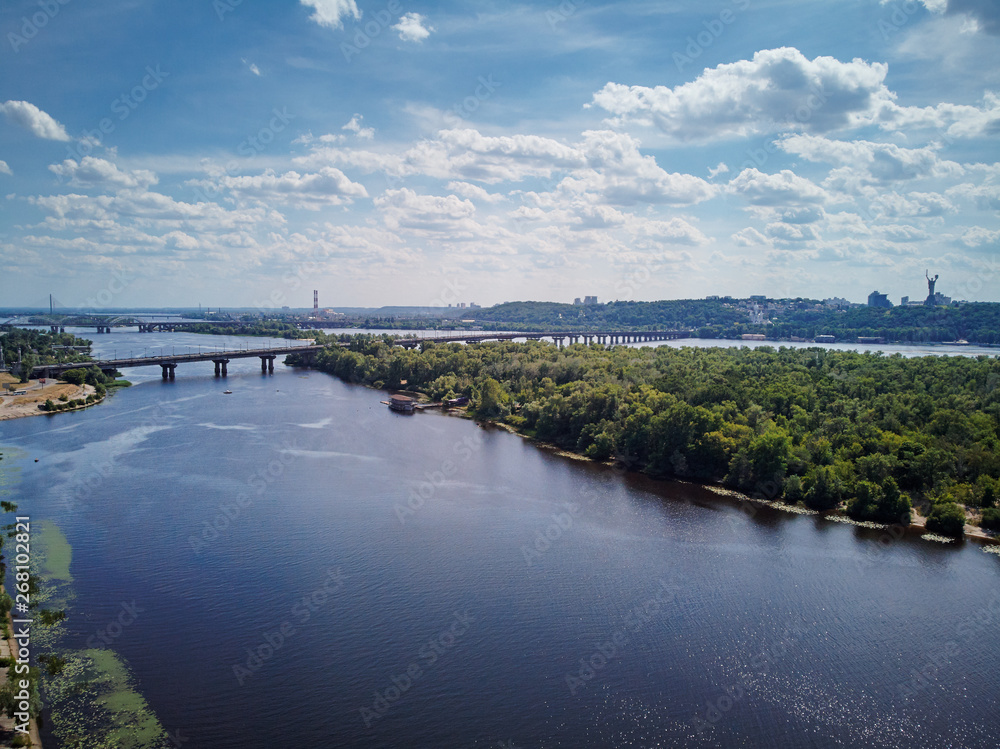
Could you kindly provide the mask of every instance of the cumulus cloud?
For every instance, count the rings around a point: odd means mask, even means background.
[[[126,172],[121,170],[113,163],[103,159],[87,156],[78,161],[67,159],[60,164],[49,165],[49,170],[68,183],[69,187],[118,190],[127,189],[146,188],[158,182],[158,178],[153,172],[146,170],[139,170]]]
[[[342,130],[354,132],[357,137],[370,140],[374,138],[375,128],[362,126],[363,115],[355,113],[349,122],[342,126]]]
[[[426,39],[434,31],[433,27],[425,25],[426,18],[420,14],[415,12],[409,12],[402,15],[397,24],[391,27],[397,31],[401,40],[406,41],[410,41],[419,43]]]
[[[883,83],[889,67],[883,63],[868,63],[858,58],[846,63],[825,55],[810,60],[794,47],[755,52],[753,59],[724,64],[706,70],[695,80],[673,88],[637,86],[610,83],[593,95],[593,103],[614,115],[618,123],[634,122],[653,126],[682,141],[744,137],[757,134],[799,129],[816,132],[829,132],[872,122],[883,105],[891,103],[893,96]]]
[[[39,138],[61,141],[69,141],[70,137],[63,126],[48,114],[29,102],[9,100],[0,105],[0,110],[9,121],[24,128]]]
[[[333,29],[342,28],[344,18],[352,17],[356,20],[361,18],[361,12],[358,8],[355,0],[300,0],[301,4],[314,10],[309,19],[321,26]]]
[[[288,203],[296,207],[315,211],[324,206],[337,205],[351,202],[354,198],[367,197],[367,192],[363,185],[353,182],[340,170],[327,166],[316,173],[301,174],[291,171],[279,175],[270,170],[255,176],[224,176],[216,181],[215,186],[227,190],[237,198],[259,201],[263,203],[274,201]]]
[[[890,143],[879,143],[862,140],[850,141],[838,141],[819,136],[796,134],[785,137],[778,141],[778,146],[786,152],[797,155],[814,162],[823,162],[849,167],[848,173],[868,183],[885,183],[931,177],[961,177],[964,172],[963,167],[955,162],[942,160],[938,155],[939,146],[933,145],[920,148],[903,148]]]
[[[775,174],[765,174],[754,168],[747,168],[727,184],[727,192],[740,195],[754,206],[782,206],[809,203],[822,203],[828,200],[829,196],[824,190],[807,179],[799,176],[787,169]]]
[[[501,194],[487,192],[484,188],[467,182],[453,181],[448,183],[447,188],[449,191],[470,199],[490,203],[496,203],[505,200],[505,196]]]
[[[0,174],[13,175],[13,173],[8,164],[4,161],[0,159]]]

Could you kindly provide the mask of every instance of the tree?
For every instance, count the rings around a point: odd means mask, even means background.
[[[508,413],[509,396],[498,381],[488,376],[482,382],[479,388],[478,395],[473,405],[473,409],[477,415],[486,418],[495,418]]]
[[[966,518],[965,511],[957,504],[953,502],[943,502],[933,506],[927,520],[926,527],[928,531],[939,533],[943,535],[959,537],[963,535]]]

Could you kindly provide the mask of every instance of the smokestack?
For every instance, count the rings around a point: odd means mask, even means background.
[[[318,312],[318,290],[314,290],[313,292],[314,300],[314,312]]]
[[[51,293],[50,296],[50,315],[54,314],[53,313],[53,298]]]

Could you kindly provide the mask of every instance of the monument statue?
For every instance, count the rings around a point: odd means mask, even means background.
[[[936,274],[932,279],[929,275],[928,271],[925,269],[925,275],[928,285],[928,296],[924,304],[930,305],[934,305],[935,290],[935,286],[940,274]]]

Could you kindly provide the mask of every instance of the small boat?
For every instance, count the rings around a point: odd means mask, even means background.
[[[228,389],[223,391],[223,394],[232,394],[233,391],[232,391]]]

